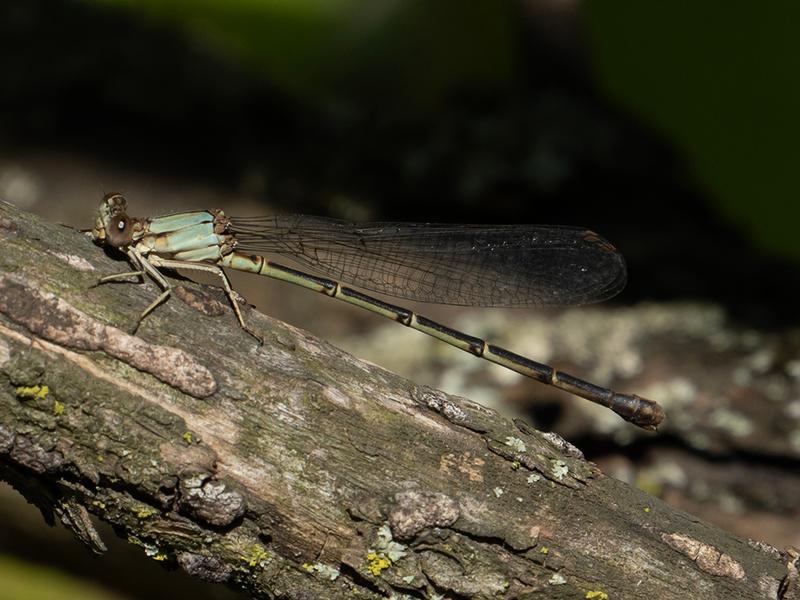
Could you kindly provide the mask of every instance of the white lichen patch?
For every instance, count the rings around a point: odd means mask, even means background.
[[[331,581],[335,581],[340,575],[339,570],[327,565],[320,563],[315,563],[310,565],[306,565],[307,570],[310,572],[314,572],[327,579]]]
[[[498,498],[499,498],[504,494],[504,490],[500,487],[495,487],[493,490],[494,495]]]
[[[525,444],[521,439],[507,435],[506,439],[505,444],[513,449],[518,452],[524,452],[528,449]]]
[[[560,481],[568,474],[569,470],[568,465],[564,461],[560,460],[551,460],[552,469],[552,473],[555,478]]]
[[[553,585],[564,585],[566,582],[566,578],[559,573],[555,573],[548,579],[548,584]]]
[[[531,473],[527,478],[527,483],[532,485],[540,481],[542,477],[537,473]]]
[[[387,522],[376,531],[376,541],[373,549],[384,554],[392,563],[396,562],[407,555],[406,546],[393,540],[391,529]]]

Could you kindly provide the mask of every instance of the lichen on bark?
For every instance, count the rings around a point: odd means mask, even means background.
[[[628,598],[761,597],[778,589],[792,563],[785,554],[764,551],[604,475],[570,444],[466,400],[423,387],[361,361],[300,330],[251,311],[247,319],[267,340],[261,348],[236,326],[228,311],[198,311],[194,301],[197,285],[177,280],[194,293],[178,295],[145,320],[134,343],[176,350],[137,362],[109,345],[109,338],[127,331],[154,292],[148,285],[120,284],[92,287],[100,276],[126,269],[77,232],[47,223],[6,205],[0,205],[0,454],[0,474],[43,510],[46,519],[60,518],[95,553],[103,550],[87,514],[103,519],[155,561],[178,566],[194,576],[240,587],[261,598],[480,598],[589,597],[589,593]],[[206,369],[215,389],[199,395],[147,361],[173,366],[180,355],[181,365]],[[707,558],[716,556],[737,568],[714,569]]]

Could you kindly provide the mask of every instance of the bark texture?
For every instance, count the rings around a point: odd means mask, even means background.
[[[296,599],[375,598],[794,598],[795,553],[784,554],[766,544],[739,539],[603,474],[569,443],[463,399],[421,386],[359,360],[302,331],[247,309],[246,318],[267,340],[260,348],[237,326],[222,294],[182,281],[178,295],[144,321],[136,337],[126,333],[155,293],[153,286],[122,283],[92,287],[99,277],[128,269],[126,264],[106,255],[85,236],[0,203],[0,474],[41,509],[47,520],[60,519],[94,553],[105,550],[91,523],[90,513],[106,521],[155,560],[179,566],[194,576],[246,588],[254,597]]]

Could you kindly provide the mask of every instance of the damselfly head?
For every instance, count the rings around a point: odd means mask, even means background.
[[[98,214],[92,233],[94,240],[118,248],[125,248],[133,241],[134,231],[138,229],[139,220],[131,218],[126,214],[127,202],[123,195],[114,192],[105,195],[99,207]]]

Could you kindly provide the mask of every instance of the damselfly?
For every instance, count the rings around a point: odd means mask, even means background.
[[[151,218],[128,217],[126,200],[119,193],[105,195],[92,233],[95,240],[125,252],[136,270],[104,277],[100,283],[135,276],[149,275],[163,291],[143,312],[136,324],[170,296],[171,286],[158,268],[211,272],[219,277],[242,329],[261,340],[245,323],[223,267],[263,275],[312,289],[394,320],[489,361],[610,408],[626,420],[646,429],[655,429],[664,417],[659,404],[632,394],[617,393],[529,359],[343,285],[339,280],[373,292],[418,301],[468,306],[515,307],[579,305],[607,299],[623,289],[626,277],[625,262],[613,245],[591,231],[572,227],[521,225],[473,225],[393,223],[354,223],[312,216],[228,217],[220,210],[192,211]],[[287,267],[264,257],[269,253],[285,255],[311,270],[313,274]]]

